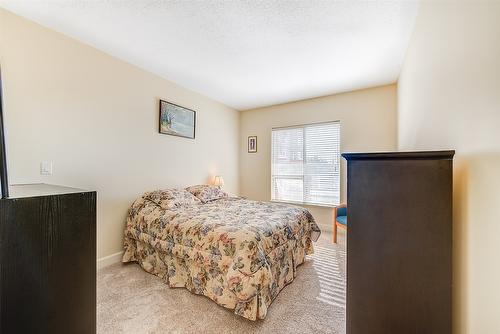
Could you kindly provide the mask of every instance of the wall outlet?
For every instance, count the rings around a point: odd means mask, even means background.
[[[50,161],[42,161],[40,164],[40,174],[43,175],[52,175],[53,171],[53,163]]]

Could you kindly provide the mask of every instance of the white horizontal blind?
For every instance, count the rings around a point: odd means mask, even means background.
[[[340,122],[330,122],[283,128],[272,129],[272,200],[279,201],[321,205],[338,205],[340,201]]]

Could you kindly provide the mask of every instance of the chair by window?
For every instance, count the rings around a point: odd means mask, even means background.
[[[345,204],[340,204],[334,208],[333,227],[333,242],[337,244],[337,229],[340,228],[345,229],[347,232],[347,205]]]

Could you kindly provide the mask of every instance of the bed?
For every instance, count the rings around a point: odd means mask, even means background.
[[[313,253],[312,241],[316,241],[321,233],[311,214],[304,208],[286,204],[255,201],[229,196],[216,186],[195,186],[184,189],[161,190],[146,193],[135,201],[129,210],[125,231],[123,262],[137,262],[144,270],[161,278],[171,287],[184,287],[193,293],[206,296],[221,306],[234,310],[235,314],[251,320],[264,319],[271,304],[283,287],[292,282],[297,273],[297,267],[305,261],[305,255]]]

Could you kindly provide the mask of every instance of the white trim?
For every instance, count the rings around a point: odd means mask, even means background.
[[[334,123],[340,123],[340,120],[336,120],[332,121],[322,121],[310,123],[306,123],[294,125],[277,127],[272,127],[272,130],[278,129],[276,130],[283,129],[302,128],[309,125],[316,125]]]
[[[271,202],[288,204],[306,206],[317,207],[334,208],[336,207],[341,203],[337,204],[327,204],[308,202],[304,202],[288,200],[275,200],[271,199]]]
[[[116,263],[120,263],[123,255],[123,251],[122,251],[103,257],[97,260],[97,269],[101,269],[108,266]]]

